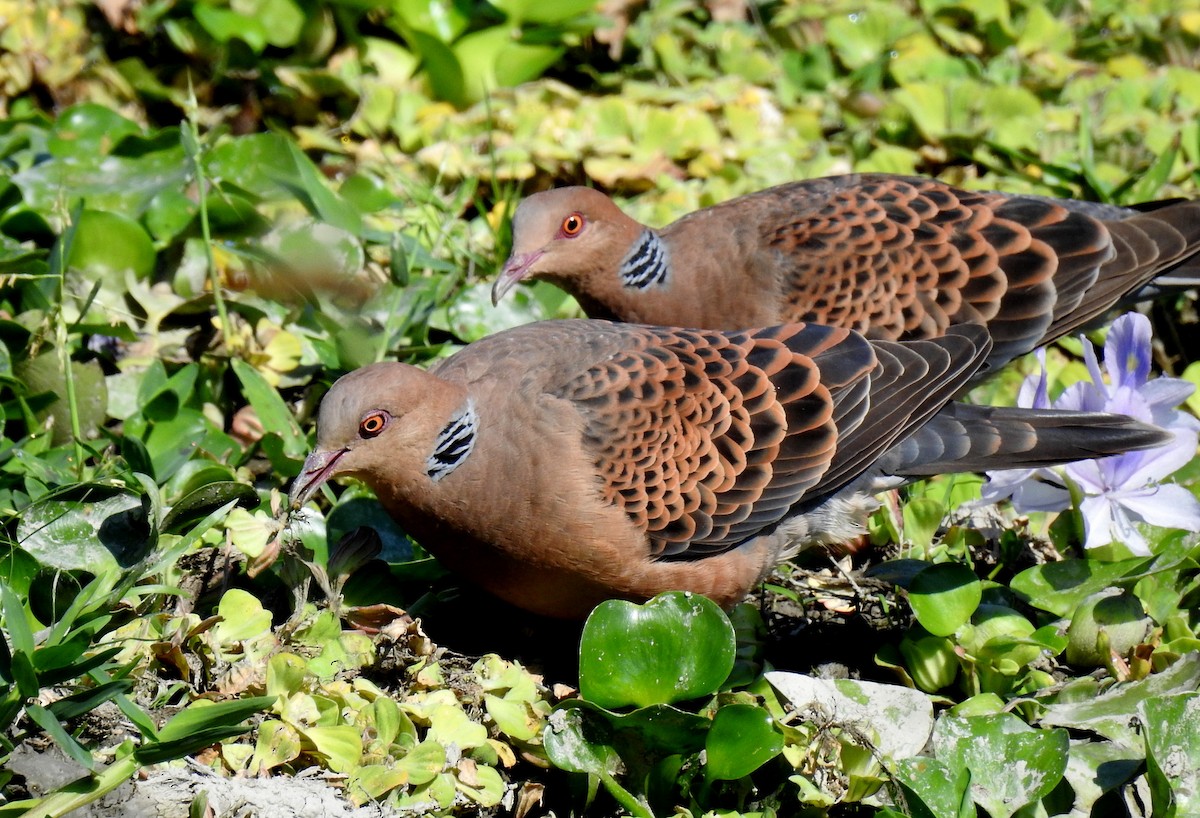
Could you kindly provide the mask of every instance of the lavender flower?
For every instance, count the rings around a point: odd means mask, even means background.
[[[1160,482],[1195,457],[1200,428],[1200,420],[1175,408],[1195,389],[1189,382],[1173,378],[1150,379],[1151,330],[1147,317],[1131,312],[1114,321],[1103,349],[1107,384],[1091,344],[1084,338],[1084,357],[1091,379],[1070,386],[1052,405],[1048,399],[1044,351],[1038,351],[1041,373],[1026,379],[1018,397],[1018,406],[1121,413],[1159,426],[1175,435],[1173,442],[1157,448],[1065,465],[1054,469],[1019,470],[991,472],[982,494],[985,501],[994,502],[1009,497],[1017,511],[1060,511],[1070,507],[1072,487],[1081,495],[1080,509],[1085,525],[1085,547],[1091,549],[1120,540],[1135,554],[1148,555],[1151,548],[1133,523],[1139,522],[1200,532],[1200,502],[1185,487]]]

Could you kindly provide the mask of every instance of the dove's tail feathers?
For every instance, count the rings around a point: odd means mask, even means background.
[[[879,465],[885,473],[904,477],[919,477],[945,473],[1045,467],[1157,447],[1171,443],[1174,436],[1159,427],[1119,414],[1059,410],[980,406],[951,402],[924,426],[889,450]]]

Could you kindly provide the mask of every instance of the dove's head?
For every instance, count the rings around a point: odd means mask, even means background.
[[[631,247],[646,228],[623,213],[608,196],[594,189],[576,186],[555,189],[534,194],[521,202],[513,218],[512,227],[513,248],[493,286],[492,297],[494,305],[519,282],[529,280],[549,280],[578,298],[582,295],[603,293],[612,288],[620,288],[620,268]]]
[[[318,446],[307,458],[289,493],[289,506],[299,508],[327,481],[336,476],[350,476],[363,480],[380,494],[404,494],[432,479],[431,461],[438,449],[440,435],[456,412],[469,404],[463,388],[408,364],[391,362],[374,364],[349,373],[338,380],[323,399],[318,418]]]

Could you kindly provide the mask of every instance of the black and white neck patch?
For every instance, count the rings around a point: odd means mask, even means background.
[[[622,283],[627,287],[641,290],[666,284],[669,274],[669,254],[666,246],[657,234],[650,230],[645,230],[634,244],[621,264],[620,273]]]
[[[478,417],[472,401],[468,399],[462,410],[452,418],[438,434],[434,442],[434,448],[426,462],[427,475],[436,483],[460,466],[471,454],[476,438],[478,426]]]

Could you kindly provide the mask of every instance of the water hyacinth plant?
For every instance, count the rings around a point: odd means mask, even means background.
[[[1026,379],[1017,398],[1018,406],[1121,413],[1157,425],[1173,434],[1174,441],[1161,447],[1051,468],[989,472],[982,498],[989,503],[1009,498],[1017,512],[1062,511],[1077,503],[1085,528],[1085,548],[1092,549],[1120,541],[1135,555],[1149,555],[1152,548],[1135,524],[1140,523],[1200,532],[1200,501],[1182,486],[1162,482],[1194,457],[1200,432],[1200,420],[1178,409],[1195,387],[1182,379],[1164,377],[1150,378],[1151,330],[1149,319],[1138,313],[1128,313],[1114,321],[1104,345],[1104,376],[1092,344],[1083,338],[1083,354],[1091,380],[1070,385],[1053,403],[1048,398],[1048,377],[1043,349],[1038,351],[1041,372]]]

